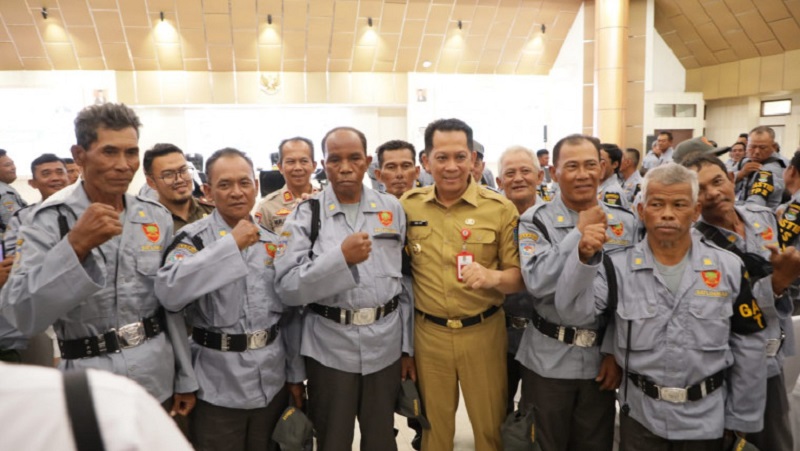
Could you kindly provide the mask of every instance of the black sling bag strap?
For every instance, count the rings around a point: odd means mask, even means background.
[[[163,267],[170,252],[174,250],[188,234],[184,230],[177,235],[173,238],[172,242],[166,249],[162,256],[161,266]],[[204,249],[204,243],[202,239],[198,236],[191,236],[190,240],[197,250],[198,252]]]
[[[768,260],[758,254],[743,252],[734,244],[727,240],[724,236],[718,229],[703,222],[697,222],[694,227],[704,235],[704,237],[712,241],[715,245],[733,253],[739,257],[743,262],[747,271],[750,276],[751,284],[756,281],[773,273],[773,266]]]
[[[617,309],[618,301],[618,288],[615,270],[613,263],[608,255],[603,253],[602,263],[605,270],[608,290],[608,299],[605,314],[610,322],[613,318]],[[627,415],[630,409],[627,403],[628,383],[628,365],[631,343],[631,320],[627,320],[626,342],[626,346],[623,373],[624,385],[623,389],[622,412]]]
[[[321,229],[320,204],[320,199],[312,198],[307,200],[311,209],[312,216],[311,217],[311,227],[309,235],[310,244],[309,251],[309,258],[313,257],[313,247],[317,238],[318,238],[320,227]]]
[[[105,449],[94,408],[86,370],[64,372],[63,376],[66,404],[77,451],[104,451]]]

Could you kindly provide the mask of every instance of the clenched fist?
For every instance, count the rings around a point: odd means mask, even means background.
[[[366,232],[357,232],[347,237],[342,243],[341,248],[343,254],[348,265],[352,265],[360,263],[368,259],[371,249],[371,242],[369,236]]]
[[[259,227],[248,219],[241,219],[236,225],[231,232],[239,249],[242,250],[258,242],[260,237],[260,232]]]
[[[120,220],[120,214],[110,205],[99,203],[92,203],[79,218],[67,236],[69,242],[73,248],[80,262],[82,262],[94,248],[99,246],[116,236],[122,234],[123,226]]]
[[[576,227],[583,235],[585,227],[592,224],[602,224],[604,230],[607,225],[607,219],[605,211],[598,205],[597,205],[586,210],[580,212]]]

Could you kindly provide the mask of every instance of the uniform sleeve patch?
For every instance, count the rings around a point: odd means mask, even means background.
[[[167,258],[167,262],[171,262],[169,263],[180,261],[187,257],[189,257],[194,254],[197,253],[197,249],[193,246],[185,243],[180,243],[172,250]]]
[[[606,192],[603,197],[602,202],[608,204],[608,205],[619,206],[621,205],[619,193]]]
[[[750,193],[751,196],[759,196],[766,199],[775,191],[772,171],[759,171],[756,179],[751,188]]]

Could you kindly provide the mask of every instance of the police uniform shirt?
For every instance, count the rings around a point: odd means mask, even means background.
[[[302,202],[290,215],[281,234],[275,261],[278,284],[277,293],[287,305],[299,306],[312,303],[349,310],[380,307],[394,298],[399,297],[399,309],[369,325],[343,325],[306,309],[303,324],[301,354],[312,358],[327,367],[350,373],[366,375],[380,371],[397,361],[403,352],[413,355],[413,298],[400,270],[406,226],[405,214],[395,197],[363,187],[354,228],[347,223],[344,211],[331,185],[315,196],[319,200],[321,224],[318,237],[312,247],[309,238],[311,226],[311,203]],[[343,239],[356,232],[366,232],[371,242],[371,251],[367,260],[351,266],[346,263],[341,247]]]
[[[190,203],[189,213],[186,220],[172,212],[173,226],[173,230],[177,233],[185,226],[204,218],[210,215],[215,209],[214,205],[202,201],[192,196],[189,201]]]
[[[293,195],[285,184],[280,190],[270,193],[258,204],[255,215],[257,222],[268,230],[280,235],[285,221],[301,200]],[[312,194],[317,192],[317,188],[312,188]]]
[[[652,150],[648,152],[642,162],[642,168],[649,169],[672,162],[673,162],[673,155],[674,151],[673,147],[669,147],[668,149],[661,154],[661,156],[657,156]]]
[[[618,180],[616,174],[612,174],[609,178],[602,182],[598,188],[598,200],[603,203],[612,206],[622,207],[626,209],[630,209],[630,204],[624,191]]]
[[[523,279],[534,300],[533,305],[539,315],[551,323],[599,331],[603,325],[601,318],[592,317],[577,323],[570,322],[559,314],[554,304],[556,285],[569,255],[576,251],[582,234],[575,228],[579,214],[567,207],[559,196],[549,203],[534,206],[521,216],[519,231],[519,249]],[[595,379],[601,361],[601,355],[598,346],[584,347],[572,346],[543,334],[535,327],[528,326],[525,331],[516,359],[526,367],[543,377],[561,379]],[[636,222],[632,214],[621,208],[600,204],[607,216],[608,227],[606,231],[608,239],[604,249],[612,249],[629,246],[636,241]],[[546,234],[533,223],[534,217],[546,227]]]
[[[3,258],[15,255],[19,229],[22,223],[27,221],[37,205],[38,203],[21,208],[13,213],[8,223],[6,223],[6,230],[3,236]]]
[[[779,208],[778,232],[779,236],[779,242],[782,249],[793,246],[800,251],[800,190],[798,190],[786,204]],[[794,281],[787,291],[787,297],[793,300],[800,300],[800,278]]]
[[[183,228],[167,253],[164,266],[159,270],[156,281],[156,294],[168,310],[179,311],[187,307],[187,316],[191,325],[218,334],[246,334],[269,329],[281,319],[284,308],[274,289],[275,279],[274,259],[278,243],[278,236],[261,228],[259,242],[240,251],[232,234],[232,229],[216,211],[209,216]],[[261,349],[249,349],[243,352],[223,351],[206,347],[196,343],[191,344],[195,371],[199,385],[198,398],[217,406],[241,409],[265,408],[287,381],[296,383],[305,380],[304,369],[298,355],[287,354],[286,349],[295,350],[299,349],[299,334],[291,335],[282,327],[276,340]],[[193,242],[202,240],[203,248],[198,249]],[[286,343],[287,338],[298,341]]]
[[[646,240],[626,249],[609,253],[615,268],[618,290],[615,334],[605,338],[612,342],[617,363],[624,368],[627,359],[628,372],[644,376],[660,386],[682,388],[692,386],[721,371],[726,371],[726,384],[699,400],[676,403],[650,398],[628,379],[627,384],[627,400],[632,418],[660,437],[670,440],[707,440],[722,437],[724,429],[752,433],[762,430],[766,393],[766,359],[763,333],[764,317],[750,291],[741,260],[733,254],[708,243],[699,234],[693,233],[687,266],[678,293],[670,293],[655,266],[655,258]],[[585,322],[603,313],[608,305],[608,291],[604,269],[598,256],[587,265],[580,262],[577,252],[572,251],[556,290],[556,303],[562,315],[570,322]],[[624,380],[619,392],[621,404],[626,400]],[[626,354],[628,326],[630,325],[630,350]]]
[[[468,187],[459,201],[449,207],[442,206],[436,199],[434,186],[420,188],[409,191],[401,199],[408,220],[408,244],[410,252],[416,308],[427,314],[443,318],[458,318],[478,315],[493,306],[503,305],[504,295],[495,289],[469,289],[457,279],[456,255],[461,252],[465,241],[467,251],[473,254],[474,261],[493,271],[519,267],[519,259],[514,240],[518,214],[515,206],[505,197],[485,187],[480,186],[470,178]],[[464,240],[461,233],[469,229],[469,236]]]
[[[762,163],[762,167],[758,170],[748,176],[742,188],[737,194],[738,200],[768,207],[774,210],[781,202],[785,184],[783,178],[783,172],[784,168],[778,155],[774,154]],[[745,163],[751,161],[746,159]]]
[[[16,190],[16,189],[4,182],[0,182],[0,220],[2,224],[7,226],[9,224],[11,217],[15,211],[28,205],[22,198]]]
[[[642,177],[639,171],[637,170],[631,174],[631,176],[624,180],[622,184],[622,188],[629,205],[633,205],[634,200],[636,196],[640,190],[642,181]]]
[[[794,355],[795,351],[794,338],[792,319],[793,306],[791,298],[787,295],[775,300],[772,289],[772,275],[759,279],[752,287],[752,291],[766,320],[766,328],[762,334],[765,339],[780,339],[782,330],[786,335],[785,339],[777,355],[767,358],[767,377],[780,375],[785,357]],[[735,207],[744,224],[746,237],[742,237],[733,231],[717,228],[731,243],[735,244],[740,251],[757,254],[769,261],[771,253],[765,246],[778,246],[779,231],[773,212],[768,208],[748,203],[742,206]]]
[[[122,233],[92,250],[84,261],[80,262],[67,237],[62,238],[59,226],[59,213],[70,230],[91,203],[82,184],[74,184],[48,199],[33,212],[30,224],[21,226],[13,271],[0,295],[3,313],[13,325],[29,336],[38,333],[53,325],[59,340],[70,340],[95,336],[156,314],[161,307],[154,293],[155,274],[159,267],[162,254],[172,236],[172,221],[167,210],[158,203],[139,197],[125,194],[124,199],[125,210],[119,215],[124,227]],[[166,314],[167,330],[137,346],[96,357],[62,360],[61,369],[96,368],[127,376],[141,384],[151,395],[162,402],[175,393],[186,393],[198,390],[192,369],[185,326],[181,314]]]

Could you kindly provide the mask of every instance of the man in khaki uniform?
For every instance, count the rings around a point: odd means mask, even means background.
[[[279,146],[279,155],[278,168],[286,183],[281,189],[267,195],[258,205],[255,216],[259,224],[276,234],[280,234],[285,221],[290,213],[303,198],[303,195],[309,195],[318,191],[310,184],[310,179],[314,172],[315,166],[313,141],[303,137],[294,137],[282,141]]]
[[[513,204],[503,196],[477,184],[472,178],[471,170],[476,156],[473,150],[472,129],[459,119],[445,119],[430,123],[425,132],[425,158],[436,185],[412,190],[401,199],[407,216],[409,246],[416,308],[414,343],[417,374],[431,429],[424,431],[422,449],[440,451],[452,449],[460,385],[471,422],[477,451],[502,450],[500,428],[506,412],[506,359],[507,337],[502,306],[504,295],[524,290],[519,268],[519,256],[514,237],[519,214]]]
[[[173,221],[174,229],[176,233],[183,227],[207,216],[214,211],[214,205],[192,197],[193,187],[192,170],[187,161],[182,150],[173,144],[156,144],[153,148],[145,152],[143,160],[144,171],[147,177],[147,185],[158,193],[158,201],[170,211]]]

